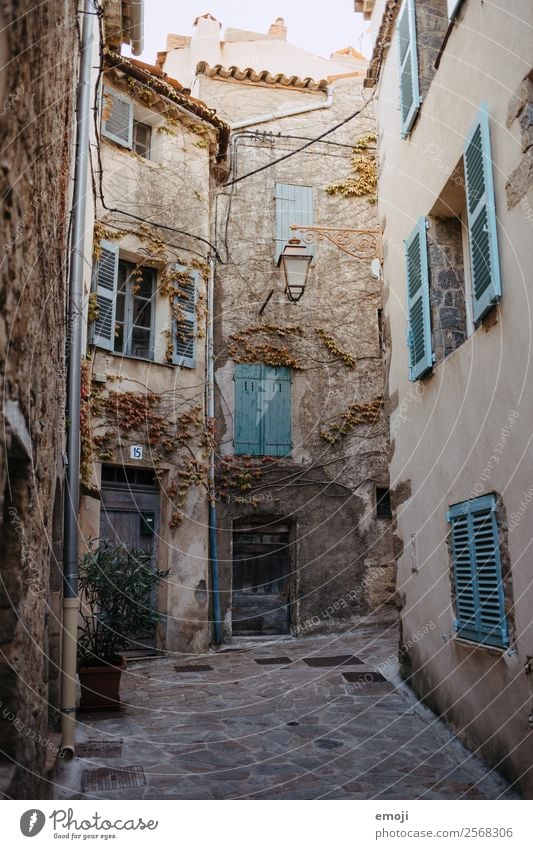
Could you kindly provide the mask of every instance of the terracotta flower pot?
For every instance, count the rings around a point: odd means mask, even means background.
[[[119,694],[121,675],[127,664],[126,658],[122,656],[119,664],[105,663],[86,666],[81,663],[78,667],[81,689],[81,698],[80,709],[95,711],[102,710],[118,710],[120,706],[120,698]]]

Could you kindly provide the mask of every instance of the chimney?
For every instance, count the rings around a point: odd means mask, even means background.
[[[220,32],[221,26],[220,22],[209,13],[197,17],[193,23],[194,32],[191,42],[191,57],[193,61],[194,69],[199,62],[203,61],[207,62],[210,67],[221,63],[220,37]]]
[[[273,24],[270,27],[268,33],[268,38],[286,41],[287,39],[287,29],[285,25],[284,19],[281,17],[277,17]]]

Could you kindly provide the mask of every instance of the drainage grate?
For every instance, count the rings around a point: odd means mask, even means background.
[[[303,660],[308,666],[312,667],[321,668],[334,667],[346,665],[355,665],[364,663],[358,657],[351,655],[341,655],[339,656],[320,656],[303,658]]]
[[[142,765],[131,765],[133,766],[114,768],[104,767],[93,770],[84,770],[82,778],[82,787],[83,791],[104,791],[124,789],[146,785],[146,779]]]
[[[287,657],[281,656],[279,657],[257,658],[256,657],[255,662],[260,665],[290,664],[292,663],[291,659]]]
[[[359,672],[344,672],[342,673],[345,680],[351,683],[359,683],[364,684],[368,683],[383,682],[388,683],[386,678],[381,673],[374,671],[361,671]]]
[[[174,670],[179,673],[207,672],[213,671],[212,667],[208,665],[185,665],[181,666],[175,666]]]
[[[77,744],[76,749],[76,756],[80,758],[112,758],[121,757],[123,741],[108,741],[92,740]]]

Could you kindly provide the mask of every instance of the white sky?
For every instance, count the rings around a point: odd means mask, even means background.
[[[227,26],[265,33],[276,17],[282,16],[288,29],[288,41],[300,47],[327,58],[335,50],[350,45],[368,56],[369,52],[369,38],[363,34],[368,27],[361,14],[354,14],[354,0],[278,0],[272,3],[262,0],[144,0],[145,28],[145,48],[141,59],[154,63],[157,51],[165,49],[166,35],[170,32],[185,35],[192,35],[192,22],[197,16],[209,12],[222,23],[222,33]]]

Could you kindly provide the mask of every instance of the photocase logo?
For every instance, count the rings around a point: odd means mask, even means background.
[[[20,828],[23,835],[27,837],[33,837],[40,833],[44,826],[46,819],[45,815],[42,811],[35,809],[27,810],[21,817],[20,822]]]

